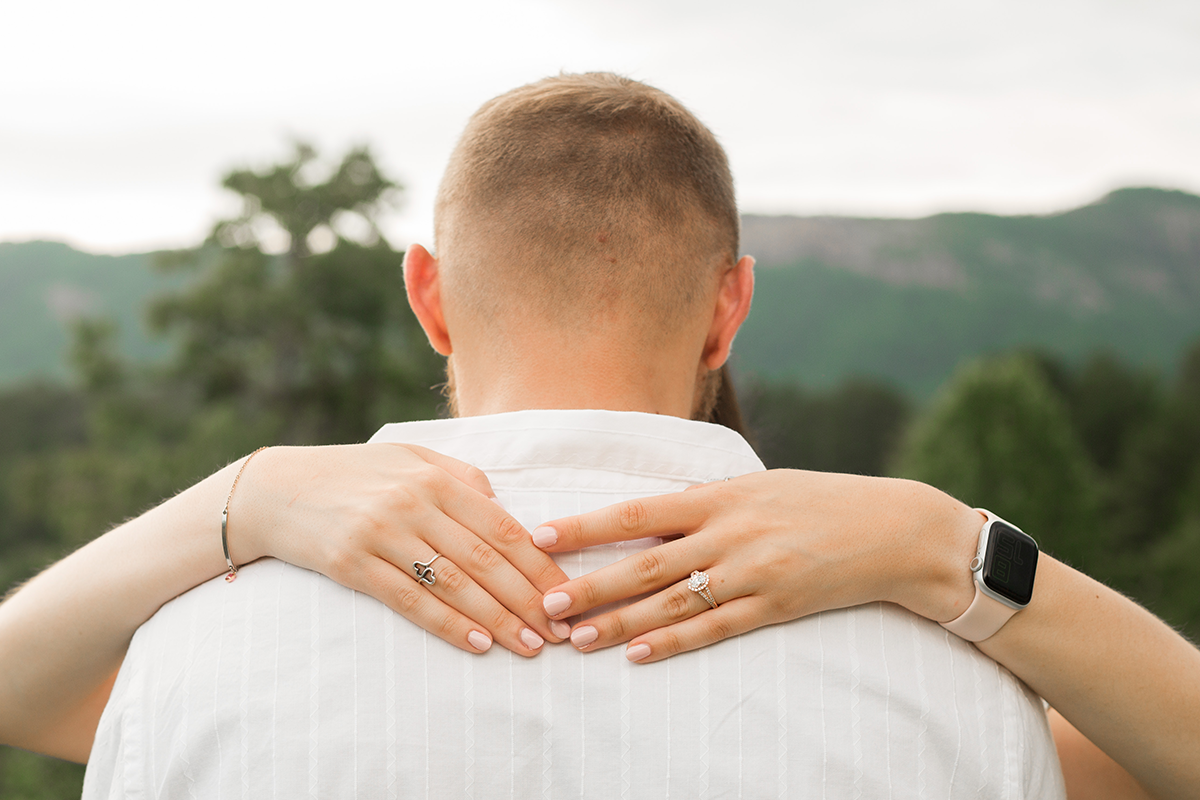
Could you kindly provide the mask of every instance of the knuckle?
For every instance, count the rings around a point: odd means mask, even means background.
[[[471,547],[470,556],[471,563],[484,573],[491,573],[497,570],[505,560],[494,548],[481,540]]]
[[[659,632],[659,640],[654,649],[659,653],[663,655],[673,655],[683,651],[682,642],[678,634],[669,630]]]
[[[515,545],[529,540],[529,535],[520,524],[512,516],[505,515],[496,525],[493,531],[496,543],[504,545]]]
[[[709,641],[714,642],[722,641],[731,637],[734,633],[731,623],[727,618],[721,615],[714,614],[706,616],[705,622]]]
[[[664,601],[664,613],[671,622],[678,622],[693,616],[694,608],[691,599],[686,591],[678,591],[669,592]]]
[[[448,564],[436,573],[436,585],[440,585],[443,590],[452,594],[457,594],[467,587],[469,580],[466,574],[456,567]]]
[[[428,463],[424,463],[415,470],[415,479],[416,483],[426,488],[435,490],[441,487],[444,483],[447,476],[446,472],[439,467]]]
[[[475,466],[467,465],[463,473],[465,481],[469,484],[484,485],[488,485],[488,481],[483,470]]]
[[[535,567],[533,576],[535,581],[535,585],[549,587],[564,582],[565,577],[556,563],[547,557],[545,564]]]
[[[420,501],[410,487],[398,484],[390,493],[388,499],[388,510],[395,514],[403,516],[414,513],[420,507]],[[381,521],[375,517],[374,521],[377,526]]]
[[[601,604],[602,600],[598,587],[595,583],[589,580],[580,580],[574,589],[573,593],[576,599],[576,603],[581,600],[584,608],[593,608]]]
[[[667,572],[667,565],[663,555],[658,548],[651,548],[640,553],[635,557],[632,566],[636,577],[640,584],[648,587],[661,585]]]
[[[645,529],[649,522],[649,512],[644,503],[638,500],[633,500],[625,503],[618,507],[617,514],[617,523],[622,530],[628,533],[637,533]]]
[[[628,627],[621,614],[615,614],[605,621],[604,629],[608,639],[615,642],[622,641],[627,638]]]
[[[356,570],[360,562],[359,553],[352,548],[344,544],[340,544],[333,547],[328,553],[329,565],[329,576],[340,583],[344,583],[349,580]]]
[[[513,620],[511,616],[503,607],[498,606],[486,614],[486,618],[483,622],[490,630],[495,631],[502,630],[513,625]]]
[[[543,603],[543,595],[535,590],[527,596],[514,603],[511,609],[514,616],[518,616],[524,619],[544,619],[547,617]]]
[[[423,599],[415,588],[402,586],[395,591],[393,598],[394,609],[403,616],[409,619],[420,608]]]
[[[457,631],[457,618],[454,613],[447,611],[438,614],[434,625],[434,629],[430,632],[449,638]]]
[[[390,497],[386,505],[372,501],[348,512],[348,520],[345,528],[349,536],[357,534],[373,537],[387,533],[388,527],[389,511],[396,506]]]

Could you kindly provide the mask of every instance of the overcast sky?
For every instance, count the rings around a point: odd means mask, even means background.
[[[229,166],[264,165],[287,152],[291,138],[307,138],[332,157],[353,143],[369,142],[384,165],[408,186],[403,207],[386,222],[388,236],[397,246],[428,239],[433,193],[453,141],[473,108],[494,94],[558,71],[613,70],[651,83],[676,95],[716,132],[730,153],[743,212],[917,216],[944,210],[1043,212],[1075,206],[1122,185],[1158,185],[1200,192],[1200,3],[1195,0],[941,2],[937,0],[810,2],[674,0],[481,0],[424,2],[213,0],[188,4],[130,0],[5,3],[0,11],[0,242],[53,237],[93,251],[124,252],[197,243],[232,201],[215,187]]]

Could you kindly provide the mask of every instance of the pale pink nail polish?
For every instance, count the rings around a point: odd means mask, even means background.
[[[545,596],[543,603],[544,609],[547,615],[556,616],[567,609],[571,603],[571,599],[568,594],[561,592],[556,592]]]
[[[476,649],[481,652],[487,651],[492,644],[492,640],[484,634],[478,631],[472,630],[467,636],[468,642]]]
[[[521,630],[520,637],[521,640],[529,650],[537,650],[544,644],[544,640],[535,632],[527,628]]]
[[[572,632],[570,637],[573,645],[582,648],[594,642],[598,637],[598,630],[592,626],[582,626]]]
[[[532,540],[535,545],[540,548],[545,548],[553,545],[557,542],[558,538],[556,530],[548,526],[539,526],[532,531]]]
[[[632,662],[641,661],[650,655],[651,649],[647,644],[641,643],[627,648],[626,655],[627,659]]]
[[[565,639],[569,637],[571,633],[571,628],[569,624],[565,622],[556,620],[550,620],[549,625],[550,629],[554,635],[562,639]]]

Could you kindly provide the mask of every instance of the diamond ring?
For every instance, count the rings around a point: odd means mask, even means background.
[[[708,587],[710,581],[709,576],[706,572],[698,571],[693,571],[687,583],[687,588],[691,591],[699,595],[709,604],[712,609],[716,609],[718,605]]]

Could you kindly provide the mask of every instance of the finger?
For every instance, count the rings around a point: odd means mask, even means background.
[[[640,552],[554,588],[543,597],[543,609],[548,616],[555,619],[576,615],[606,604],[655,591],[686,577],[698,566],[712,563],[705,547],[696,545],[694,540],[683,539],[665,543]]]
[[[720,498],[715,490],[722,487],[718,484],[703,487],[699,489],[627,501],[585,514],[553,520],[536,527],[532,534],[535,544],[548,552],[566,552],[594,545],[652,537],[692,533],[702,528],[716,509]]]
[[[686,581],[681,581],[649,597],[617,610],[591,618],[576,626],[571,634],[571,642],[579,649],[600,649],[624,642],[648,632],[682,622],[710,610],[710,606],[704,598],[689,589]],[[715,598],[736,596],[736,592],[728,586],[709,584]]]
[[[435,494],[439,506],[451,520],[492,548],[523,578],[522,583],[530,586],[540,594],[567,580],[567,576],[550,556],[535,546],[528,531],[513,517],[497,504],[483,499],[478,494],[465,490],[456,491],[453,485],[439,487]],[[474,560],[482,566],[492,566],[485,555]],[[500,584],[512,580],[512,574],[506,573]],[[456,560],[466,568],[467,563],[456,556]],[[540,606],[540,596],[534,606]]]
[[[764,602],[756,596],[736,598],[669,627],[657,629],[635,638],[626,648],[626,659],[638,663],[652,663],[683,652],[699,649],[776,621],[764,617]]]
[[[499,603],[545,637],[557,642],[562,640],[564,631],[561,625],[552,626],[543,608],[543,595],[507,557],[473,532],[447,518],[439,528],[428,532],[428,541],[440,552],[447,556]],[[549,558],[544,554],[536,553],[543,558]],[[554,565],[556,574],[561,571]]]
[[[418,565],[427,582],[419,583],[414,572],[412,579],[417,588],[436,597],[453,610],[483,625],[499,644],[518,655],[528,656],[537,655],[544,643],[545,639],[502,605],[445,555],[437,558],[432,554]]]
[[[439,467],[458,480],[489,498],[495,498],[495,493],[485,473],[480,469],[474,466],[424,447],[416,445],[394,445],[405,447],[429,463]]]
[[[408,620],[452,645],[468,652],[481,653],[490,648],[494,638],[485,627],[446,604],[382,559],[372,558],[364,565],[355,589],[371,596]]]

